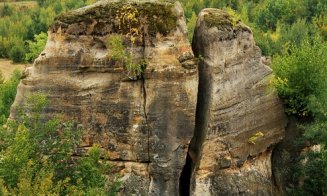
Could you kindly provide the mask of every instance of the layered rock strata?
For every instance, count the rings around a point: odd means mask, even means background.
[[[272,71],[264,62],[259,48],[255,45],[251,30],[243,24],[224,11],[216,9],[204,9],[199,15],[196,26],[193,42],[193,52],[202,59],[199,65],[199,83],[195,135],[191,143],[190,154],[191,167],[192,174],[190,195],[273,195],[273,188],[271,166],[271,152],[273,145],[279,142],[284,136],[284,130],[286,123],[282,105],[273,91],[268,88]]]
[[[24,103],[26,97],[35,92],[41,92],[47,95],[49,103],[42,115],[50,117],[58,117],[63,120],[72,120],[79,123],[83,130],[83,142],[82,149],[86,149],[96,143],[100,144],[122,175],[123,185],[121,192],[124,195],[178,195],[179,177],[185,163],[188,147],[194,131],[198,79],[196,62],[187,35],[187,31],[183,11],[179,3],[170,1],[101,1],[96,4],[72,11],[58,17],[48,32],[48,39],[45,49],[35,62],[34,66],[25,72],[24,77],[18,87],[18,92],[11,115],[14,119],[18,107]],[[113,59],[110,55],[116,48],[110,48],[108,41],[113,35],[121,37],[125,53],[130,55],[135,66],[141,63],[147,66],[138,77],[130,77],[125,60]]]
[[[254,43],[251,30],[246,26],[223,11],[215,9],[206,9],[201,12],[196,26],[193,47],[197,57],[195,59],[187,37],[187,31],[182,8],[178,2],[170,1],[112,1],[106,0],[59,16],[49,31],[46,47],[33,66],[26,71],[19,86],[11,117],[15,118],[18,109],[33,92],[45,93],[50,103],[43,112],[44,117],[57,117],[63,120],[74,120],[83,130],[82,153],[95,143],[99,144],[122,175],[123,184],[120,195],[272,195],[271,152],[274,145],[284,137],[285,118],[282,106],[275,93],[268,88],[272,70],[264,62],[259,49]],[[138,74],[131,74],[131,68],[138,69]],[[116,50],[121,46],[123,51]],[[200,61],[198,69],[196,61]]]

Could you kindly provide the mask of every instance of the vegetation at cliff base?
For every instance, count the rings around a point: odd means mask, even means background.
[[[290,172],[291,179],[290,182],[294,188],[289,189],[289,193],[293,195],[322,195],[327,194],[327,177],[326,173],[327,169],[327,158],[326,154],[327,136],[327,73],[327,44],[319,35],[311,40],[307,38],[302,41],[298,46],[294,44],[290,48],[285,54],[276,56],[273,62],[273,66],[276,76],[274,82],[278,94],[282,99],[284,103],[286,113],[297,117],[302,122],[299,126],[303,133],[300,143],[303,147],[305,142],[310,142],[310,145],[318,145],[320,150],[308,150],[302,154],[294,165]]]
[[[5,81],[0,69],[0,126],[4,123],[9,116],[10,110],[10,108],[15,98],[18,84],[21,76],[21,74],[18,70],[14,71],[14,72],[9,80]]]
[[[286,112],[290,115],[297,115],[302,117],[311,116],[322,116],[327,114],[326,108],[327,82],[327,45],[325,41],[323,41],[321,37],[317,36],[313,40],[305,39],[300,43],[298,47],[295,45],[290,46],[289,50],[282,55],[279,55],[274,58],[272,66],[275,72],[276,78],[274,82],[279,95],[284,101],[286,108]]]
[[[26,104],[18,113],[17,120],[8,120],[4,125],[0,127],[0,195],[104,195],[114,195],[119,187],[119,182],[116,177],[110,174],[111,166],[107,164],[105,159],[99,159],[104,156],[102,155],[100,146],[95,145],[88,151],[86,156],[77,156],[77,148],[80,144],[81,138],[81,130],[76,128],[76,124],[69,122],[62,123],[57,119],[46,120],[41,114],[47,102],[46,98],[43,94],[37,93],[28,97]]]

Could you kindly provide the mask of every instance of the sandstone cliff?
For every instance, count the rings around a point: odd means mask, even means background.
[[[123,195],[139,194],[144,195],[177,195],[179,177],[185,162],[188,146],[194,132],[197,89],[198,82],[197,69],[192,50],[188,40],[186,26],[183,11],[179,3],[144,1],[127,2],[115,1],[101,1],[93,5],[67,13],[58,17],[53,26],[49,29],[46,47],[31,69],[27,70],[26,77],[21,82],[18,88],[18,93],[14,104],[14,108],[20,105],[28,94],[38,91],[46,93],[50,103],[43,115],[58,116],[64,120],[73,120],[80,123],[84,129],[83,148],[87,148],[96,143],[100,144],[123,175],[125,185],[122,190]],[[108,39],[113,35],[121,35],[125,49],[133,56],[133,60],[141,59],[146,62],[146,68],[139,80],[131,80],[128,76],[124,63],[112,60],[108,54],[113,48],[108,47]],[[15,115],[14,109],[11,117]]]
[[[78,122],[83,129],[83,140],[82,151],[87,149],[94,143],[99,143],[122,175],[123,185],[121,191],[121,195],[220,195],[251,194],[268,195],[272,193],[271,165],[270,157],[273,145],[282,139],[284,134],[285,119],[282,106],[274,93],[267,90],[271,69],[263,64],[259,48],[255,45],[250,29],[221,10],[205,9],[199,16],[195,33],[193,49],[198,58],[194,58],[193,52],[187,37],[187,32],[183,11],[179,3],[172,1],[103,1],[59,16],[48,32],[48,39],[45,49],[36,61],[33,67],[27,70],[19,86],[11,117],[15,117],[17,108],[24,103],[26,96],[34,92],[46,93],[50,103],[44,111],[44,116],[49,117],[57,116],[62,119]],[[142,74],[131,77],[125,61],[117,60],[110,55],[115,49],[107,42],[110,38],[117,35],[121,37],[125,53],[134,57],[130,60],[137,65],[142,63]],[[200,61],[199,70],[196,61]]]
[[[214,9],[206,9],[200,12],[196,27],[193,42],[193,50],[196,55],[203,58],[199,66],[199,86],[195,134],[191,145],[190,154],[192,159],[193,173],[191,180],[191,195],[272,195],[271,152],[271,147],[283,138],[286,121],[282,106],[275,93],[267,88],[272,71],[268,66],[264,65],[260,50],[254,42],[251,30],[246,26],[222,10]]]

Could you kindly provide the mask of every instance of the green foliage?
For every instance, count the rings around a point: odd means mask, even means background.
[[[46,44],[47,38],[47,34],[42,32],[38,35],[35,35],[34,38],[34,42],[30,41],[27,41],[28,45],[28,51],[25,55],[25,60],[31,62],[33,62],[39,55],[43,50]]]
[[[327,151],[323,145],[319,151],[311,151],[303,154],[292,168],[290,172],[292,179],[292,187],[287,190],[289,195],[299,195],[303,196],[310,195],[327,195]]]
[[[13,10],[11,6],[7,4],[4,4],[2,8],[0,8],[0,17],[10,16],[13,12]]]
[[[300,47],[292,47],[289,52],[284,55],[278,56],[273,60],[273,66],[276,76],[275,85],[279,96],[283,99],[286,106],[286,112],[289,114],[295,114],[299,116],[307,116],[314,112],[313,104],[313,100],[318,101],[320,105],[325,105],[324,101],[327,97],[325,96],[327,92],[326,82],[327,76],[327,67],[325,66],[327,62],[327,46],[325,42],[319,38],[316,38],[312,43],[307,39],[301,43]]]
[[[16,62],[21,62],[25,60],[25,58],[29,61],[33,61],[37,55],[36,53],[40,50],[42,39],[45,37],[40,32],[47,32],[48,27],[52,24],[55,17],[59,14],[63,12],[81,7],[94,2],[94,0],[66,0],[62,1],[54,0],[40,0],[36,6],[28,6],[28,3],[24,6],[18,6],[22,3],[20,1],[15,4],[4,4],[4,6],[0,7],[0,57],[5,58],[9,58]],[[30,46],[34,39],[37,45],[31,47],[25,47],[26,44]],[[37,38],[40,34],[42,37]]]
[[[21,74],[18,70],[16,70],[8,81],[4,81],[4,78],[3,78],[0,70],[0,126],[3,124],[8,117],[10,112],[10,108],[14,100],[16,95],[16,91],[18,84],[20,80]]]
[[[134,62],[133,55],[129,52],[125,51],[125,49],[123,45],[123,41],[121,36],[119,35],[111,35],[108,39],[108,53],[111,59],[118,61],[124,64],[126,69],[127,75],[130,79],[135,80],[140,79],[146,66],[146,61],[142,60],[137,63]]]
[[[250,26],[254,34],[256,42],[261,49],[264,55],[269,56],[280,54],[294,41],[298,44],[305,37],[314,35],[320,33],[326,41],[326,22],[327,5],[324,0],[292,0],[288,1],[278,0],[243,1],[231,0],[218,0],[220,1],[208,0],[199,1],[191,0],[181,0],[189,26],[194,25],[194,18],[191,20],[194,11],[195,15],[197,15],[201,9],[208,7],[218,8],[228,10],[234,10],[244,23]],[[188,33],[193,34],[193,32]]]
[[[15,44],[9,51],[9,55],[10,59],[12,59],[14,63],[22,62],[24,58],[25,52],[24,46],[21,44],[17,44],[17,45]]]
[[[80,158],[73,157],[81,140],[81,130],[76,129],[75,123],[61,123],[58,119],[47,120],[43,118],[41,114],[47,101],[43,94],[37,93],[28,98],[26,103],[16,121],[12,120],[7,122],[4,126],[0,127],[0,139],[1,143],[0,154],[1,159],[0,164],[0,195],[46,195],[50,194],[55,195],[103,195],[114,194],[117,187],[109,186],[108,178],[104,176],[109,174],[110,166],[101,159],[100,147],[96,146],[89,150],[88,155]],[[115,179],[117,185],[117,180]]]
[[[120,60],[124,60],[125,56],[126,58],[126,53],[123,44],[122,37],[119,35],[113,35],[108,38],[108,40],[109,56],[114,60],[118,61]]]
[[[255,143],[259,138],[264,137],[264,134],[260,131],[257,132],[248,139],[248,143],[252,144],[256,144]]]
[[[0,72],[0,85],[2,85],[3,84],[5,80],[4,81],[4,77],[1,71]]]
[[[228,0],[218,0],[220,1],[208,0],[199,1],[191,0],[181,0],[183,5],[190,32],[190,37],[192,36],[197,14],[202,9],[206,7],[227,8],[235,10],[235,12],[240,13],[241,19],[249,25],[254,32],[255,39],[263,51],[263,55],[271,55],[280,54],[282,51],[292,39],[302,40],[302,35],[298,39],[295,35],[288,36],[288,30],[291,29],[292,25],[298,21],[306,21],[307,25],[311,29],[315,29],[326,39],[326,16],[327,6],[324,0],[293,0],[289,1],[277,0],[246,1]],[[67,0],[63,1],[51,0],[39,0],[38,5],[32,9],[25,9],[19,10],[11,5],[7,4],[0,10],[0,57],[4,57],[13,59],[18,62],[24,60],[25,53],[28,52],[28,48],[24,47],[26,41],[32,41],[34,37],[42,32],[46,32],[48,27],[57,15],[68,10],[73,9],[96,2],[96,0]],[[165,32],[168,27],[176,26],[167,19],[167,24],[155,23],[155,29]],[[126,20],[134,12],[129,7],[122,15]],[[270,37],[275,35],[279,25],[283,28],[279,32],[278,39]],[[130,25],[134,39],[138,35],[133,25]],[[158,10],[146,7],[141,9],[145,11],[154,10],[156,12],[164,12],[164,10]],[[298,32],[302,34],[306,32],[300,28]],[[134,13],[136,20],[138,14]],[[309,31],[309,35],[314,34]],[[313,28],[309,25],[314,24]],[[285,39],[282,37],[290,37]]]
[[[327,40],[327,15],[321,15],[319,16],[318,16],[313,19],[315,27],[323,38],[325,39],[323,40]]]
[[[294,164],[290,173],[292,177],[291,183],[293,187],[288,190],[290,195],[327,195],[327,174],[327,152],[325,147],[327,144],[327,88],[326,84],[327,80],[327,67],[325,66],[327,62],[327,43],[320,37],[315,37],[313,40],[305,39],[299,43],[293,41],[293,46],[285,53],[274,58],[273,62],[273,66],[276,76],[274,83],[279,95],[283,100],[286,106],[286,112],[290,115],[296,115],[301,119],[305,118],[308,121],[300,126],[304,133],[304,139],[314,144],[320,144],[320,150],[305,152]],[[300,27],[304,28],[304,22],[300,21],[294,28],[294,33],[301,31]]]
[[[188,32],[189,32],[188,35],[189,41],[192,42],[194,31],[196,24],[197,18],[197,14],[196,16],[195,12],[192,12],[192,14],[190,20],[189,18],[187,22]]]

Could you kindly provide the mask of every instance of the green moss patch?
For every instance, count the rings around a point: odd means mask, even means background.
[[[126,1],[114,2],[106,1],[102,2],[63,14],[57,17],[56,23],[62,26],[63,23],[67,25],[67,26],[74,23],[90,23],[95,20],[103,23],[110,24],[113,29],[113,33],[118,33],[125,34],[130,33],[125,30],[130,28],[122,26],[122,21],[119,21],[119,14],[124,11],[126,11],[126,7],[130,6],[137,10],[137,18],[141,21],[139,26],[136,28],[144,29],[144,26],[147,26],[147,34],[155,36],[158,31],[161,35],[166,35],[174,29],[176,28],[177,17],[173,10],[174,5],[173,1],[168,0],[169,1],[152,2],[154,1],[132,1],[124,2]]]
[[[242,22],[225,11],[217,9],[210,9],[206,15],[204,15],[204,20],[209,27],[216,27],[221,30],[228,28],[230,28],[240,30],[249,30],[249,28],[242,23]]]

